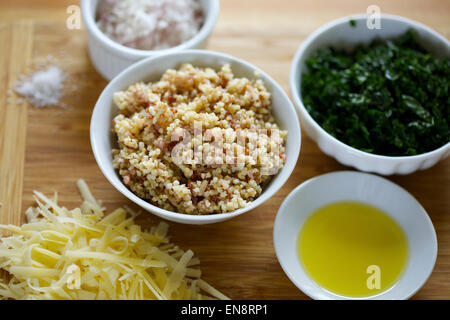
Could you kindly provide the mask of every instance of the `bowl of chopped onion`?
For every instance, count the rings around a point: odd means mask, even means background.
[[[166,54],[186,49],[206,49],[207,41],[216,23],[219,12],[219,0],[175,0],[161,1],[149,0],[129,1],[107,0],[81,0],[81,7],[83,19],[88,33],[88,48],[91,61],[98,72],[105,78],[110,80],[132,64],[147,57]]]

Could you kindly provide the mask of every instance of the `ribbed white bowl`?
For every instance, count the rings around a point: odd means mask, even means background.
[[[440,57],[450,57],[450,44],[447,39],[428,27],[412,20],[397,16],[384,14],[381,15],[381,29],[367,29],[367,16],[361,14],[343,18],[333,21],[318,29],[307,38],[300,47],[292,63],[290,78],[290,88],[293,99],[301,118],[303,127],[307,133],[318,145],[321,150],[328,155],[333,157],[342,164],[356,168],[362,171],[372,172],[384,175],[401,174],[409,174],[415,171],[427,169],[449,156],[450,150],[450,142],[434,151],[414,156],[393,157],[370,154],[351,147],[338,140],[324,130],[308,113],[303,103],[300,90],[302,75],[305,71],[305,61],[309,58],[320,48],[332,46],[351,48],[358,44],[368,44],[377,37],[383,39],[393,38],[401,35],[410,29],[414,30],[418,36],[418,41],[433,54]],[[352,19],[357,23],[354,27],[348,22]]]
[[[88,45],[90,57],[93,64],[97,71],[105,78],[110,80],[132,64],[140,60],[153,56],[167,54],[186,49],[202,49],[206,48],[208,39],[217,21],[219,12],[219,0],[200,0],[202,5],[205,17],[204,23],[200,31],[191,39],[175,47],[165,50],[140,50],[124,46],[112,40],[99,29],[96,23],[95,19],[97,7],[99,0],[81,0],[81,7],[83,19],[88,33]]]

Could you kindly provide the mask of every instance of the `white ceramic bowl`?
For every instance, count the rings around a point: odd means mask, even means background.
[[[434,267],[437,255],[437,240],[433,225],[425,210],[412,195],[397,185],[379,176],[352,171],[342,171],[323,175],[304,182],[290,193],[281,206],[276,217],[273,234],[275,250],[279,261],[283,269],[292,282],[307,295],[314,299],[355,299],[359,300],[362,298],[350,298],[332,293],[323,288],[313,281],[304,269],[299,259],[296,246],[298,234],[306,219],[319,208],[331,203],[342,201],[353,201],[366,203],[382,210],[391,216],[402,228],[406,234],[409,246],[409,259],[406,269],[398,282],[390,289],[377,295],[369,297],[364,299],[407,299],[417,292],[423,285],[431,274]]]
[[[90,57],[93,64],[97,71],[106,79],[110,80],[126,68],[138,61],[151,56],[168,54],[177,51],[188,49],[206,49],[207,41],[217,21],[219,12],[219,0],[200,0],[202,5],[205,17],[204,23],[200,31],[191,39],[175,47],[165,50],[140,50],[124,46],[112,40],[99,29],[95,21],[96,10],[99,0],[81,0],[81,7],[83,19],[88,33],[88,45]]]
[[[187,50],[182,52],[178,52],[146,59],[135,64],[127,69],[110,82],[101,95],[96,105],[92,115],[90,132],[92,148],[97,162],[104,175],[121,193],[146,210],[165,219],[186,224],[205,224],[218,222],[230,219],[253,209],[260,205],[273,196],[285,183],[294,169],[299,155],[301,142],[301,131],[295,109],[284,90],[268,75],[258,68],[242,60],[217,52],[198,50]],[[111,131],[111,121],[117,113],[117,109],[113,104],[113,94],[118,91],[126,89],[129,85],[141,81],[154,81],[159,80],[161,76],[167,69],[179,67],[183,63],[191,63],[196,66],[203,67],[210,67],[218,69],[224,64],[230,64],[235,77],[246,77],[250,79],[255,78],[255,72],[259,73],[259,79],[263,80],[272,97],[273,113],[279,126],[283,129],[289,130],[286,145],[286,164],[274,178],[259,197],[245,208],[229,213],[202,216],[182,214],[161,209],[136,196],[123,184],[118,174],[113,168],[111,150],[117,146],[116,139]]]
[[[320,48],[332,46],[340,48],[352,48],[357,44],[368,44],[375,38],[387,39],[402,35],[409,29],[413,29],[417,33],[419,42],[434,55],[440,57],[450,57],[450,44],[447,39],[428,27],[412,20],[397,16],[384,14],[381,15],[381,29],[368,29],[366,23],[367,16],[361,14],[338,19],[327,24],[315,31],[303,42],[295,56],[291,67],[290,82],[290,88],[293,99],[301,118],[303,127],[307,133],[318,145],[323,152],[345,165],[354,167],[362,171],[373,172],[384,175],[399,174],[409,174],[415,171],[427,169],[448,156],[450,152],[450,142],[436,150],[415,156],[393,157],[376,155],[364,152],[351,147],[341,142],[325,131],[309,114],[303,104],[300,90],[302,75],[306,70],[305,61],[309,58]],[[349,22],[351,18],[356,22],[356,26],[352,27]]]

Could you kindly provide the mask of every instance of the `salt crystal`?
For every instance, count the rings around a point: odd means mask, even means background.
[[[57,105],[63,95],[63,86],[66,75],[58,66],[52,65],[43,70],[38,71],[32,74],[28,78],[22,75],[16,83],[14,88],[15,92],[28,100],[34,107],[44,107]]]

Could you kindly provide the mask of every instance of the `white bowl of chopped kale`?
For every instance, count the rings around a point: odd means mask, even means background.
[[[308,37],[299,49],[292,64],[290,80],[291,92],[306,132],[316,142],[323,152],[335,158],[341,163],[361,170],[385,175],[410,173],[429,168],[448,156],[450,151],[450,42],[444,37],[423,24],[399,16],[380,14],[379,29],[373,18],[362,14],[338,19],[320,28]]]

